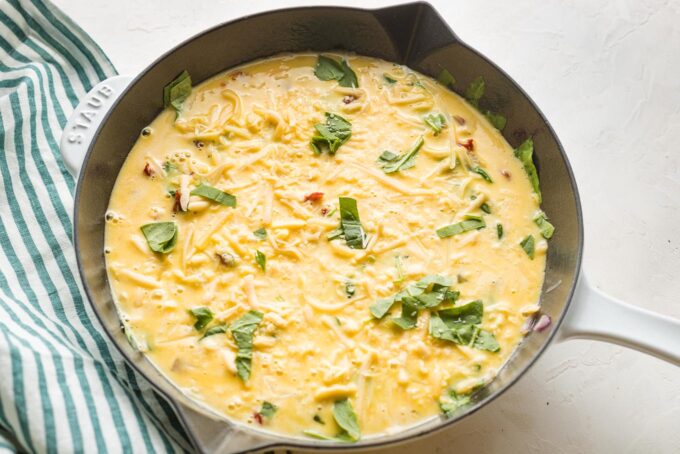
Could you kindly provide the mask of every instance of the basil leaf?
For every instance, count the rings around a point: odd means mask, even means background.
[[[346,435],[348,440],[353,441],[357,441],[361,435],[358,420],[350,402],[347,398],[335,401],[333,407],[333,415],[336,422],[342,430],[340,436]]]
[[[522,248],[524,250],[531,260],[533,260],[535,255],[535,241],[533,236],[529,235],[520,242],[520,245]]]
[[[481,218],[477,217],[468,216],[468,218],[460,222],[446,226],[440,228],[436,230],[436,234],[442,239],[473,230],[478,230],[486,227],[485,221]]]
[[[236,197],[232,195],[222,191],[214,187],[202,183],[191,191],[190,194],[199,196],[229,207],[235,208],[237,204]]]
[[[485,91],[485,83],[484,79],[480,76],[472,81],[468,87],[465,92],[465,97],[473,106],[478,107],[479,101],[483,96]]]
[[[451,88],[452,85],[455,84],[455,79],[450,72],[446,69],[442,69],[437,78],[437,80],[440,84],[445,86]]]
[[[327,238],[331,240],[342,237],[345,239],[347,246],[353,249],[365,249],[367,241],[367,237],[360,220],[356,200],[348,197],[339,197],[340,216],[341,218],[339,228],[329,234]]]
[[[381,298],[383,299],[378,299],[376,303],[372,304],[369,308],[370,312],[374,318],[379,319],[383,318],[395,303],[395,298]]]
[[[257,250],[256,249],[255,256],[255,260],[257,264],[262,270],[264,272],[266,272],[266,256],[261,251]]]
[[[504,234],[504,232],[503,225],[499,223],[496,225],[497,235],[497,236],[499,240],[503,238]]]
[[[254,231],[253,230],[253,234],[257,239],[261,240],[265,240],[267,237],[267,232],[265,228],[263,227],[261,227]]]
[[[190,94],[192,89],[192,83],[191,78],[187,71],[185,70],[171,82],[164,87],[163,94],[164,109],[172,106],[175,109],[177,117],[181,111],[183,104]]]
[[[198,331],[200,331],[208,325],[212,320],[214,316],[211,310],[207,307],[196,307],[198,308],[193,308],[188,311],[196,320],[193,326]]]
[[[504,129],[507,123],[507,119],[504,115],[487,110],[484,115],[494,127],[500,131]]]
[[[245,382],[249,379],[251,372],[253,341],[253,335],[263,318],[263,313],[252,310],[246,313],[232,324],[230,330],[233,338],[238,348],[235,363],[239,377]]]
[[[275,414],[278,409],[279,408],[275,405],[267,401],[264,401],[261,408],[259,412],[262,416],[266,418],[270,418]]]
[[[424,117],[424,121],[434,132],[434,136],[438,135],[446,125],[446,120],[443,114],[439,113],[440,114],[430,114]]]
[[[177,225],[173,222],[160,222],[156,223],[152,223],[141,226],[141,230],[151,250],[154,252],[165,254],[171,252],[177,243],[178,231]]]
[[[413,297],[406,297],[402,299],[402,310],[400,318],[393,318],[391,321],[400,328],[404,330],[411,329],[415,327],[417,323],[418,313],[418,307]]]
[[[447,324],[454,323],[481,324],[483,315],[483,303],[479,299],[463,305],[444,309],[438,312],[438,314]]]
[[[201,338],[202,339],[213,335],[226,333],[228,330],[228,325],[226,324],[220,324],[212,327],[205,331],[205,332]]]
[[[408,151],[396,158],[392,158],[388,161],[385,161],[386,153],[390,153],[390,156],[395,154],[390,152],[384,152],[379,160],[385,164],[382,167],[383,171],[387,174],[409,169],[415,166],[415,159],[418,152],[424,143],[423,137],[421,135],[414,143]]]
[[[383,78],[387,83],[392,84],[394,84],[398,81],[386,73],[383,74]]]
[[[482,350],[493,352],[497,352],[500,350],[500,346],[497,341],[493,334],[485,330],[480,329],[474,341],[473,347]]]
[[[470,394],[464,394],[462,395],[457,393],[451,388],[439,401],[440,410],[441,410],[445,417],[450,417],[455,414],[457,410],[470,404],[471,402],[471,398]]]
[[[539,203],[542,202],[542,198],[537,170],[533,162],[533,141],[530,137],[516,149],[514,151],[515,156],[521,161],[534,191],[537,194]]]
[[[314,72],[317,78],[323,81],[333,80],[337,80],[339,85],[343,87],[349,87],[356,88],[359,86],[355,72],[350,67],[346,59],[344,59],[340,62],[325,56],[319,56],[315,68]]]
[[[484,169],[480,167],[476,167],[476,168],[471,169],[471,171],[478,174],[486,181],[490,183],[494,183],[492,179],[489,175]]]
[[[317,134],[312,137],[311,144],[313,151],[317,154],[321,154],[326,151],[331,155],[335,154],[341,145],[345,143],[350,139],[352,129],[351,124],[347,120],[340,116],[335,114],[326,112],[326,124],[316,124],[315,127]]]
[[[555,228],[548,220],[546,215],[542,210],[534,217],[534,221],[539,228],[543,237],[546,239],[550,239],[553,236]]]

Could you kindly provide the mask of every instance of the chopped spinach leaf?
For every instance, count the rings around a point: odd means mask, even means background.
[[[215,325],[210,328],[206,330],[201,338],[202,339],[213,335],[226,333],[228,330],[228,325],[226,324],[218,324],[220,325]]]
[[[202,183],[191,191],[190,194],[199,196],[229,207],[235,208],[237,204],[236,197],[209,185]]]
[[[213,312],[207,307],[198,307],[190,309],[188,312],[195,318],[194,328],[198,331],[203,330],[212,320],[214,316]]]
[[[436,230],[436,234],[441,238],[445,238],[469,231],[483,229],[481,228],[487,227],[485,221],[480,217],[468,215],[464,221],[442,227]]]
[[[436,313],[433,313],[430,319],[429,330],[431,336],[438,339],[493,352],[496,352],[501,349],[493,334],[480,328],[483,317],[483,303],[478,300],[460,306],[456,306],[441,310]]]
[[[442,69],[437,78],[437,80],[440,84],[445,86],[446,87],[451,88],[454,83],[455,85],[455,79],[450,72],[446,69]]]
[[[553,236],[555,228],[548,220],[546,215],[542,210],[534,217],[534,221],[539,228],[543,237],[546,239],[550,239]]]
[[[267,232],[265,228],[263,227],[261,227],[254,231],[253,230],[253,235],[259,240],[265,240],[267,237]]]
[[[485,213],[489,214],[491,213],[491,209],[489,205],[485,202],[480,205],[480,209]]]
[[[252,310],[246,313],[232,324],[230,330],[233,338],[238,348],[235,364],[236,362],[237,373],[241,379],[245,382],[249,379],[251,372],[253,341],[253,336],[255,331],[263,319],[263,313]]]
[[[499,222],[496,226],[497,233],[497,237],[499,240],[503,238],[504,234],[504,229],[502,224],[500,223]]]
[[[389,75],[390,74],[385,73],[383,75],[383,79],[389,84],[394,84],[398,81]]]
[[[440,397],[439,405],[442,412],[446,417],[450,417],[455,414],[457,410],[470,404],[471,402],[471,398],[470,394],[460,394],[456,393],[453,389],[449,389],[441,399]]]
[[[478,174],[486,181],[490,183],[494,183],[492,179],[486,171],[482,168],[478,166],[470,170],[473,172]]]
[[[352,126],[347,120],[340,116],[335,114],[326,112],[326,124],[316,124],[315,127],[317,134],[312,137],[311,144],[313,151],[317,154],[321,154],[326,151],[331,155],[334,155],[340,147],[350,139],[352,130]]]
[[[367,237],[360,220],[356,200],[348,197],[339,197],[340,216],[341,218],[339,228],[333,231],[327,236],[328,240],[333,240],[339,238],[344,238],[348,247],[355,249],[365,249],[367,241]]]
[[[390,321],[403,330],[414,329],[417,323],[418,313],[418,307],[416,303],[413,298],[406,297],[402,299],[402,305],[401,316],[397,318],[394,318]]]
[[[164,108],[173,107],[176,112],[177,117],[181,111],[184,102],[190,94],[192,89],[192,83],[191,78],[187,71],[185,70],[171,82],[164,87],[163,94]]]
[[[520,242],[520,245],[532,261],[533,260],[535,255],[535,240],[533,236],[529,235]]]
[[[347,398],[334,401],[333,410],[333,415],[336,422],[341,429],[339,436],[343,438],[346,438],[350,441],[357,441],[361,435],[357,417],[350,402]]]
[[[355,73],[349,65],[346,59],[340,61],[324,56],[319,55],[315,68],[315,74],[317,78],[324,81],[333,80],[337,80],[340,86],[345,87],[358,88],[358,80]]]
[[[500,346],[494,335],[486,330],[480,329],[474,341],[473,346],[475,348],[492,352],[496,352],[500,350]]]
[[[278,409],[279,408],[275,405],[267,401],[264,401],[259,412],[262,416],[269,419],[270,418],[275,414]]]
[[[465,97],[473,106],[478,107],[479,101],[483,96],[485,91],[485,83],[484,79],[480,76],[472,81],[468,87],[465,92]]]
[[[177,243],[178,231],[177,225],[173,222],[160,222],[156,223],[152,223],[141,226],[141,230],[151,250],[158,253],[165,254],[171,252]]]
[[[515,156],[521,161],[534,191],[537,194],[539,203],[542,201],[542,197],[539,182],[538,173],[533,161],[533,141],[530,137],[516,149],[514,151]]]
[[[390,152],[384,152],[377,161],[383,164],[382,167],[383,171],[387,174],[396,172],[406,170],[415,166],[415,159],[418,152],[424,143],[423,137],[421,135],[414,143],[409,150],[401,155],[396,155]]]
[[[507,119],[504,115],[487,110],[484,115],[494,127],[500,131],[504,129],[507,123]]]
[[[345,292],[348,298],[352,298],[355,294],[356,292],[356,288],[355,284],[351,281],[346,281],[344,286]]]
[[[446,120],[443,114],[439,113],[440,114],[429,114],[424,117],[424,121],[434,132],[434,136],[437,136],[442,130],[442,129],[446,127]]]
[[[258,250],[256,250],[255,255],[255,260],[257,264],[262,270],[264,272],[266,272],[266,258],[265,254]]]
[[[378,299],[376,303],[372,304],[369,308],[371,313],[374,318],[379,319],[383,318],[395,303],[395,299],[393,298],[384,298]]]

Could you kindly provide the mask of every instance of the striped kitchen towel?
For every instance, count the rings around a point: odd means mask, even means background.
[[[72,212],[75,181],[62,164],[58,148],[59,139],[67,118],[80,98],[97,82],[115,73],[115,69],[99,47],[76,25],[53,5],[43,0],[0,0],[0,452],[172,452],[190,449],[178,420],[169,405],[150,389],[149,385],[129,367],[108,341],[89,306],[79,280],[72,241]]]

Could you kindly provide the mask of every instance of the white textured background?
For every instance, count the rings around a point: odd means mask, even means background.
[[[627,302],[680,318],[680,1],[642,0],[597,1],[581,0],[431,1],[459,36],[501,66],[530,94],[550,120],[567,151],[577,177],[584,210],[586,238],[585,268],[595,285]],[[680,369],[643,355],[617,347],[586,341],[572,341],[551,347],[541,360],[518,384],[498,400],[444,433],[395,449],[397,453],[472,452],[507,453],[680,453]],[[329,2],[275,1],[120,0],[113,2],[78,0],[54,0],[98,42],[122,74],[135,74],[166,50],[207,27],[246,14],[279,7]],[[352,6],[379,7],[393,2],[335,1]]]

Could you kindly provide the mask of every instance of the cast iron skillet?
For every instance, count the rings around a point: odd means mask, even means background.
[[[482,55],[462,42],[428,3],[413,3],[376,10],[333,7],[309,7],[278,10],[242,18],[207,30],[166,53],[135,78],[117,76],[96,86],[75,110],[65,130],[61,144],[65,162],[75,175],[79,173],[74,212],[74,241],[81,278],[90,301],[108,335],[130,364],[175,406],[198,452],[238,452],[277,447],[348,449],[384,445],[422,436],[456,423],[507,390],[538,358],[563,325],[560,336],[594,338],[627,345],[680,365],[680,322],[619,303],[589,287],[580,273],[583,244],[583,228],[578,192],[565,152],[547,120],[523,90],[509,76]],[[341,49],[400,63],[435,78],[444,67],[456,77],[456,88],[466,87],[478,75],[486,80],[485,108],[503,113],[509,120],[503,133],[511,145],[516,146],[530,134],[534,140],[543,196],[542,206],[557,229],[549,248],[544,288],[541,300],[542,312],[552,318],[550,328],[529,333],[495,380],[476,395],[473,404],[448,420],[435,418],[393,435],[367,438],[354,445],[279,436],[219,418],[209,409],[185,396],[128,343],[122,329],[107,279],[104,256],[104,216],[118,172],[141,131],[162,110],[162,88],[185,68],[196,84],[234,65],[283,52],[308,51],[326,51]]]

